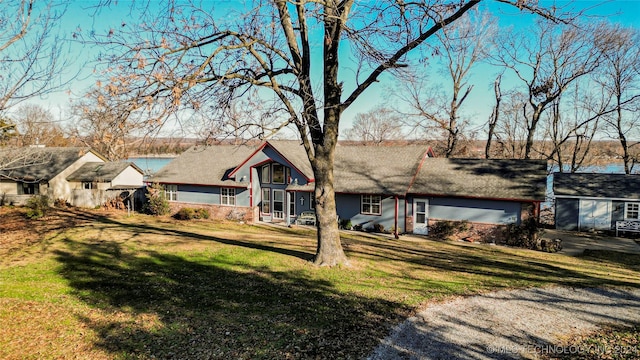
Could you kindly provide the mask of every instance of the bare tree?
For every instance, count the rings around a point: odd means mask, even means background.
[[[377,145],[389,140],[401,140],[404,136],[402,126],[402,122],[398,113],[392,110],[385,108],[378,108],[365,113],[360,113],[355,116],[355,120],[351,128],[346,131],[346,138],[349,140],[361,141],[367,143]]]
[[[606,111],[607,103],[604,98],[595,98],[595,95],[590,93],[589,82],[580,85],[576,83],[572,92],[566,92],[554,101],[545,121],[546,129],[540,152],[553,162],[559,172],[563,172],[567,170],[572,173],[577,171],[586,163],[590,161],[589,155],[593,141],[596,137],[599,129],[599,120]],[[565,99],[569,93],[572,95],[570,100]],[[544,149],[547,145],[551,145],[549,150]],[[585,91],[581,91],[582,87],[586,87]]]
[[[0,114],[12,106],[25,100],[61,89],[73,76],[64,79],[67,62],[63,56],[64,41],[56,36],[55,29],[66,9],[66,4],[62,1],[9,0],[3,2],[0,8],[0,70]]]
[[[494,83],[494,91],[496,102],[493,108],[493,110],[488,122],[487,140],[485,147],[485,158],[488,159],[491,157],[491,147],[495,132],[496,126],[500,119],[500,106],[502,99],[501,84],[502,74],[500,74],[496,79]]]
[[[184,111],[181,115],[180,125],[181,129],[189,134],[194,135],[204,143],[213,143],[225,141],[230,141],[238,145],[252,139],[262,139],[279,135],[273,132],[276,122],[269,112],[265,112],[261,103],[253,101],[251,96],[246,99],[236,99],[231,103],[221,108],[212,107],[201,109],[192,110],[189,116],[185,116]]]
[[[539,131],[538,126],[544,114],[571,84],[582,77],[592,73],[599,66],[602,55],[602,50],[606,45],[608,35],[602,32],[589,30],[579,27],[553,23],[542,19],[538,21],[535,29],[524,29],[519,33],[508,32],[494,42],[497,50],[491,57],[494,63],[512,71],[523,84],[527,95],[527,101],[523,110],[526,120],[527,131],[524,155],[526,159],[531,158],[533,150],[534,140]]]
[[[269,131],[276,131],[290,125],[297,131],[314,173],[318,244],[314,263],[331,266],[347,262],[341,243],[338,229],[333,181],[334,154],[338,138],[341,114],[385,74],[403,69],[421,49],[421,45],[440,31],[458,21],[481,1],[422,1],[356,2],[352,0],[300,1],[255,1],[250,8],[243,9],[224,18],[213,18],[216,11],[181,2],[170,2],[157,13],[141,16],[140,27],[123,26],[119,29],[110,29],[101,42],[115,51],[104,57],[115,74],[110,86],[114,93],[129,93],[137,102],[147,98],[152,106],[177,112],[206,106],[223,107],[257,89],[252,94],[280,124]],[[554,13],[532,2],[517,0],[498,0],[504,4],[517,6],[523,11],[554,17]],[[347,77],[340,73],[340,69],[355,69]],[[345,55],[339,51],[341,44],[350,52]]]
[[[19,134],[18,139],[18,146],[42,145],[49,146],[67,146],[70,142],[67,138],[62,127],[57,122],[52,113],[48,110],[39,105],[33,104],[24,104],[18,108],[14,115]]]
[[[432,84],[429,77],[418,76],[403,83],[400,97],[411,110],[410,114],[414,122],[415,127],[421,129],[426,134],[438,133],[446,140],[444,152],[445,157],[451,157],[456,153],[458,142],[464,135],[470,119],[464,119],[461,114],[464,103],[473,88],[468,82],[470,71],[477,62],[483,59],[490,43],[488,39],[494,35],[495,29],[492,18],[486,14],[481,14],[474,12],[467,12],[460,20],[436,34],[439,43],[434,50],[437,58],[442,58],[444,72],[450,83],[446,84]]]
[[[143,138],[135,138],[139,130],[147,130],[140,133],[147,134],[158,128],[160,124],[156,122],[138,121],[141,120],[132,114],[132,109],[128,103],[121,102],[117,98],[109,96],[104,88],[94,88],[87,93],[85,97],[75,102],[72,107],[72,112],[75,118],[75,126],[72,130],[74,137],[83,144],[91,147],[108,159],[113,161],[127,158],[132,146],[141,142]]]
[[[619,141],[622,151],[622,157],[625,173],[630,174],[633,170],[634,166],[640,159],[640,141],[637,140],[640,135],[640,118],[637,114],[640,110],[640,35],[637,30],[629,29],[614,26],[602,27],[607,33],[611,34],[610,43],[612,45],[603,50],[604,55],[601,75],[597,80],[606,96],[614,101],[611,107],[612,112],[605,118],[610,137]]]
[[[523,158],[525,153],[526,141],[528,130],[525,112],[527,101],[527,95],[516,91],[510,91],[505,94],[500,92],[499,97],[500,110],[493,125],[493,133],[492,142],[496,143],[491,152],[491,157],[508,158]]]

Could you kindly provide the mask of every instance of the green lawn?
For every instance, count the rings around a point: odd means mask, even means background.
[[[640,257],[594,252],[581,258],[494,246],[412,239],[398,240],[366,234],[344,234],[343,243],[351,262],[349,267],[329,269],[314,267],[309,261],[315,250],[315,233],[308,229],[245,225],[207,221],[183,222],[140,215],[129,217],[119,214],[61,212],[57,216],[74,218],[74,228],[54,228],[18,250],[12,250],[0,258],[0,359],[75,358],[233,358],[237,359],[360,358],[367,355],[392,327],[426,302],[508,288],[560,285],[581,286],[640,286]]]

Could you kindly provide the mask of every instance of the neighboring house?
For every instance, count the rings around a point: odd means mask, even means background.
[[[4,203],[10,203],[18,205],[26,203],[27,199],[35,195],[46,195],[53,200],[65,201],[75,206],[96,206],[102,203],[89,203],[85,201],[86,197],[79,197],[77,192],[85,186],[98,188],[98,184],[106,182],[111,189],[125,184],[129,189],[134,187],[141,188],[143,184],[141,171],[132,164],[123,167],[106,162],[104,157],[87,147],[48,148],[44,147],[25,147],[23,148],[5,149],[0,152],[0,195]],[[103,169],[110,169],[107,180],[104,172],[94,172],[95,177],[90,176],[91,168],[95,170],[99,165]],[[114,175],[117,169],[121,169],[120,174]],[[93,189],[86,189],[89,193]],[[114,193],[116,197],[121,193]]]
[[[555,201],[555,223],[557,229],[585,231],[598,230],[615,230],[616,222],[625,220],[640,221],[640,175],[571,173],[554,173],[553,186]]]
[[[419,145],[369,146],[339,144],[336,148],[334,173],[337,213],[341,221],[349,220],[353,226],[365,228],[381,227],[394,233],[405,232],[425,233],[432,215],[439,220],[465,220],[481,223],[499,224],[520,223],[526,211],[534,214],[545,197],[546,175],[546,161],[467,160],[435,159],[429,147]],[[156,173],[151,180],[165,186],[167,197],[175,208],[190,206],[207,206],[213,210],[214,217],[273,222],[293,223],[302,212],[314,210],[314,175],[303,147],[297,141],[267,141],[257,146],[239,145],[220,145],[192,147]]]
[[[134,164],[129,162],[87,162],[65,179],[71,184],[71,205],[83,207],[96,207],[115,200],[114,206],[129,206],[133,211],[136,207],[135,192],[143,187],[144,172]]]

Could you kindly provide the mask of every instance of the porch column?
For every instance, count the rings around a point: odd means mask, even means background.
[[[395,206],[394,225],[394,235],[395,239],[399,239],[398,231],[398,227],[399,207],[399,200],[398,196],[395,196]]]
[[[286,203],[285,209],[286,213],[285,217],[286,225],[289,226],[291,225],[290,208],[291,193],[289,191],[285,191],[285,198],[284,200]]]

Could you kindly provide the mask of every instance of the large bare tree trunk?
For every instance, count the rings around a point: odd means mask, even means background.
[[[339,67],[338,50],[341,35],[344,25],[343,20],[347,18],[350,5],[343,2],[339,4],[329,1],[325,7],[325,13],[327,17],[325,21],[324,57],[324,94],[325,102],[323,132],[312,136],[315,151],[315,155],[312,163],[316,183],[315,188],[316,210],[318,226],[318,245],[314,263],[318,265],[333,266],[347,263],[347,259],[342,248],[337,219],[333,173],[340,118],[343,109],[341,101],[342,89],[338,82],[338,71]]]
[[[323,266],[333,266],[343,264],[347,264],[347,258],[342,248],[337,218],[334,184],[333,170],[335,146],[324,147],[316,146],[316,156],[313,165],[315,177],[315,192],[318,238],[316,254],[314,260],[315,264]]]

